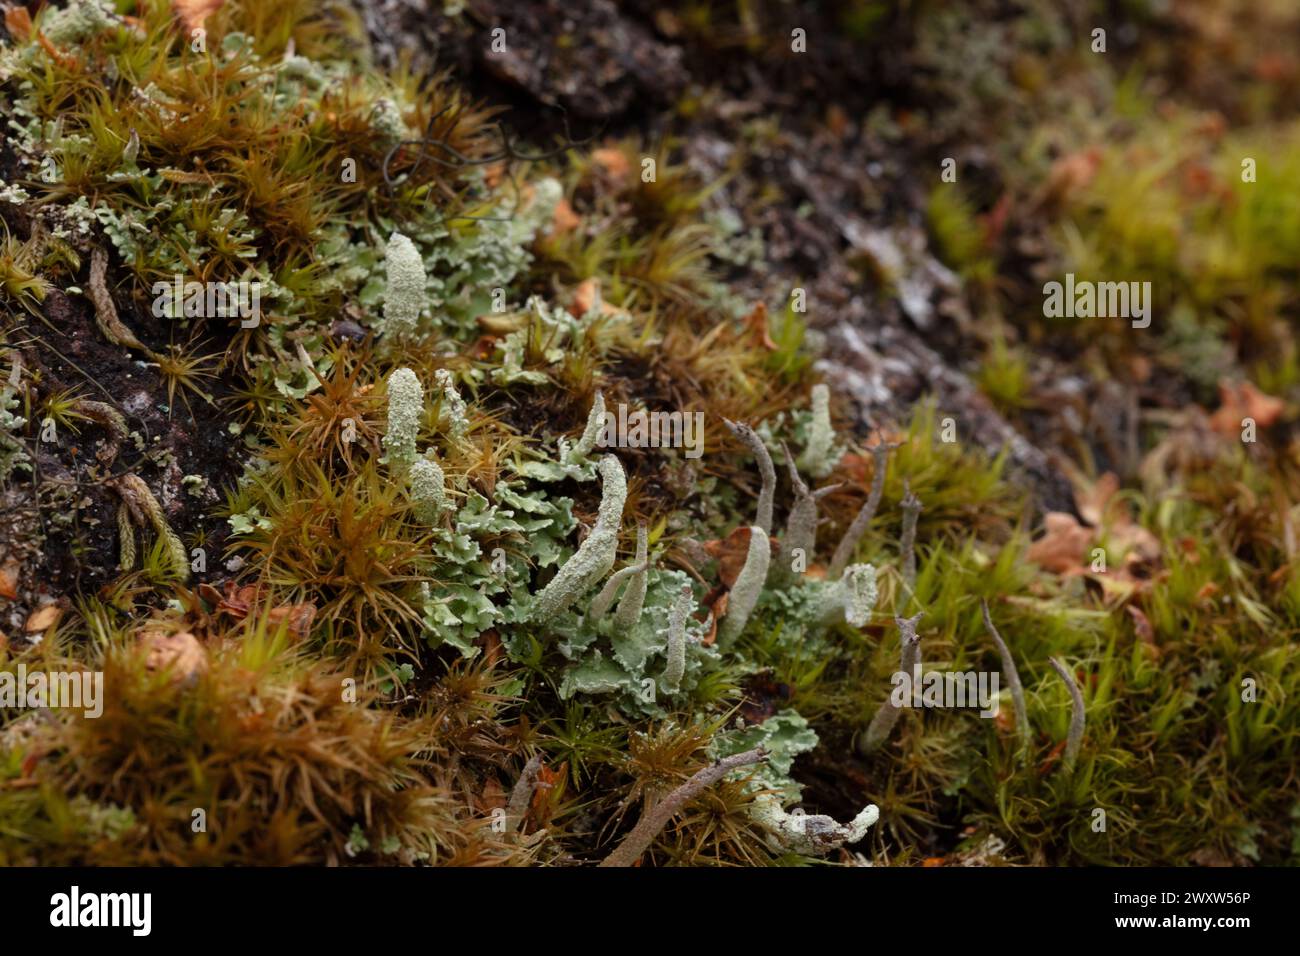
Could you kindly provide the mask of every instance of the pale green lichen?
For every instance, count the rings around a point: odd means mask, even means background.
[[[647,542],[645,525],[639,525],[637,554],[633,563],[612,575],[592,602],[588,612],[588,618],[592,621],[599,621],[613,603],[619,589],[624,582],[628,582],[628,594],[634,598],[636,606],[634,612],[630,605],[620,603],[620,615],[626,605],[628,610],[624,617],[630,617],[630,621],[623,622],[627,626],[634,624],[640,613],[640,603],[644,600],[646,574],[649,568],[649,562],[647,558]],[[639,582],[640,588],[640,595],[631,594]],[[622,626],[616,617],[616,628]],[[623,602],[627,602],[626,595]]]
[[[718,643],[724,648],[730,645],[743,630],[758,600],[767,578],[771,555],[769,538],[762,528],[756,525],[750,528],[750,537],[746,560],[730,592],[726,616],[722,620],[718,635]]]
[[[638,527],[637,551],[633,566],[638,569],[627,586],[616,610],[614,620],[615,631],[626,632],[639,622],[647,591],[650,562],[648,556],[648,538],[646,526],[641,523]]]
[[[668,693],[677,693],[685,670],[687,634],[686,629],[686,622],[694,603],[693,595],[689,587],[684,587],[678,599],[673,604],[669,612],[667,662],[659,685]]]
[[[432,524],[447,507],[444,473],[439,465],[427,452],[424,457],[418,459],[411,465],[409,480],[410,494],[417,520],[426,524]]]
[[[396,102],[392,98],[384,97],[375,101],[370,118],[372,127],[379,133],[382,140],[386,145],[392,146],[408,138],[408,132],[400,110]]]
[[[457,389],[451,372],[445,368],[435,371],[435,380],[442,393],[443,405],[441,417],[445,420],[453,439],[460,440],[468,432],[469,424],[466,404]]]
[[[599,469],[602,480],[602,496],[596,524],[587,538],[536,598],[530,618],[543,621],[569,607],[610,571],[616,558],[619,529],[627,493],[626,477],[622,465],[615,455],[606,455],[600,460]]]
[[[856,843],[865,837],[869,828],[879,819],[879,809],[874,805],[867,805],[848,825],[841,825],[829,816],[806,814],[802,812],[787,812],[776,797],[765,794],[757,797],[751,808],[751,817],[772,834],[777,848],[807,855],[823,855],[846,844]]]
[[[775,470],[770,454],[759,435],[747,424],[734,422],[724,419],[726,426],[746,447],[754,457],[759,468],[761,484],[756,511],[755,523],[766,535],[771,533],[775,486]]]
[[[834,435],[830,419],[829,404],[829,388],[824,384],[814,385],[811,394],[812,418],[808,439],[800,465],[815,478],[823,478],[834,469],[836,462],[831,453],[834,442]]]
[[[842,577],[823,589],[820,618],[823,623],[836,623],[843,621],[854,627],[864,627],[870,620],[877,598],[877,585],[875,568],[869,564],[855,564],[846,569]]]
[[[45,37],[56,46],[62,46],[79,43],[120,23],[109,9],[96,0],[73,0],[64,9],[50,8],[40,22],[40,28]]]
[[[813,492],[802,479],[788,448],[784,450],[795,500],[787,517],[786,529],[781,542],[781,556],[778,569],[780,579],[788,583],[798,578],[797,564],[801,565],[800,570],[805,570],[811,561],[815,550],[818,518],[817,511],[818,500],[838,489],[840,485],[830,485]]]
[[[595,395],[583,434],[575,445],[569,446],[567,439],[561,437],[558,442],[559,458],[562,465],[574,465],[584,463],[593,450],[604,429],[605,424],[606,408],[602,392],[598,390]]]
[[[395,231],[388,242],[385,254],[387,281],[385,293],[382,332],[387,336],[398,339],[410,338],[416,331],[420,314],[426,303],[426,275],[420,254],[410,239]]]
[[[383,440],[389,466],[399,475],[405,475],[417,458],[416,446],[420,422],[424,407],[424,392],[417,376],[411,369],[402,367],[393,371],[388,380],[388,410],[387,429]]]

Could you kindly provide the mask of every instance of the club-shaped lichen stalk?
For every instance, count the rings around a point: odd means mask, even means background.
[[[424,307],[426,277],[423,263],[419,252],[409,238],[395,231],[387,244],[385,256],[387,279],[384,304],[383,334],[398,339],[410,338],[416,331],[420,313]]]
[[[420,421],[424,405],[423,389],[416,374],[410,368],[398,368],[392,372],[388,380],[388,421],[384,442],[389,466],[397,475],[405,475],[410,469],[416,458],[416,445]]]
[[[686,625],[690,610],[694,603],[693,595],[689,586],[685,586],[670,609],[668,628],[668,644],[666,652],[667,662],[661,681],[663,689],[669,693],[676,693],[680,687],[685,668],[685,652],[687,640]]]
[[[622,465],[613,454],[602,457],[598,466],[602,479],[602,496],[596,523],[587,538],[564,564],[537,597],[530,617],[535,621],[544,621],[570,606],[610,571],[616,559],[619,529],[627,492],[626,478]]]
[[[561,462],[567,464],[585,461],[593,450],[604,429],[606,413],[606,407],[602,392],[597,390],[584,430],[576,445],[570,447],[566,439],[561,439],[559,445]]]
[[[445,477],[441,468],[428,452],[425,457],[420,458],[414,462],[410,469],[409,482],[410,493],[416,519],[424,524],[433,524],[446,507]]]
[[[724,648],[733,642],[743,630],[759,598],[767,578],[771,555],[769,538],[762,528],[755,525],[750,528],[749,546],[746,560],[730,591],[726,615],[722,620],[718,634],[718,646]]]
[[[825,478],[834,468],[835,462],[830,459],[834,438],[829,409],[829,387],[823,383],[814,386],[811,392],[812,421],[810,425],[808,441],[800,463],[815,479]]]
[[[634,563],[612,574],[592,602],[587,613],[588,621],[599,621],[613,603],[621,586],[627,581],[629,589],[635,586],[636,580],[639,576],[643,581],[649,566],[645,552],[645,525],[638,525],[638,544],[637,557]]]
[[[626,633],[639,622],[648,586],[648,572],[650,565],[648,554],[648,534],[645,524],[639,524],[636,557],[633,565],[638,569],[627,586],[615,612],[614,627],[616,633]]]
[[[905,493],[901,503],[903,514],[900,541],[900,548],[903,580],[909,596],[914,593],[916,576],[915,538],[918,518],[922,510],[922,501],[911,491],[909,483],[905,480],[904,485]]]

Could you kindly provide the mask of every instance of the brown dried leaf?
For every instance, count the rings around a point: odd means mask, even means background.
[[[748,556],[750,533],[750,527],[742,525],[737,527],[726,539],[714,539],[704,543],[705,550],[719,562],[719,578],[723,586],[729,589],[733,586]]]

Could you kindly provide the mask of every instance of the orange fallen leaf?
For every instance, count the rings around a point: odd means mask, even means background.
[[[33,611],[26,621],[24,628],[27,633],[44,632],[56,625],[63,612],[63,608],[55,602],[51,602],[40,607]]]
[[[1223,379],[1219,384],[1221,406],[1210,416],[1210,426],[1219,434],[1228,439],[1240,439],[1243,419],[1252,419],[1258,429],[1268,428],[1277,422],[1286,406],[1281,399],[1265,394],[1248,381],[1233,383]]]
[[[743,321],[753,338],[755,344],[770,351],[776,351],[778,347],[770,337],[768,314],[766,303],[759,301]]]
[[[582,281],[575,290],[573,300],[574,314],[580,317],[585,315],[602,303],[601,294],[601,285],[599,279],[589,278]]]
[[[29,12],[24,6],[6,6],[4,13],[4,23],[9,34],[16,39],[23,41],[29,40],[32,34],[33,24]]]
[[[194,635],[185,631],[172,634],[156,631],[146,631],[141,639],[147,651],[146,665],[149,670],[171,670],[173,683],[191,683],[208,669],[208,660],[206,651]]]
[[[631,165],[625,153],[620,149],[609,147],[595,149],[591,154],[591,159],[604,171],[606,175],[616,183],[620,185],[628,178],[631,170]]]
[[[922,865],[924,868],[945,867],[945,859],[942,857],[930,857],[924,859]]]
[[[3,566],[0,566],[0,598],[14,600],[17,596],[18,575],[20,566],[17,560],[11,557],[4,562]]]
[[[701,638],[701,645],[706,646],[712,646],[716,640],[719,621],[726,615],[729,602],[729,589],[719,586],[706,595],[701,604],[705,611],[710,625],[708,633]]]
[[[567,199],[561,198],[555,206],[552,223],[552,233],[559,234],[571,231],[577,228],[581,223],[580,217],[575,213]]]
[[[270,609],[267,614],[267,620],[271,625],[276,626],[283,622],[287,622],[289,634],[298,639],[306,638],[310,634],[311,625],[317,612],[315,606],[310,603],[299,603],[290,605],[282,605]]]
[[[1095,530],[1083,526],[1070,514],[1062,512],[1048,512],[1044,517],[1045,535],[1030,546],[1027,553],[1027,559],[1056,574],[1082,573],[1083,559],[1086,551],[1095,538]]]
[[[1054,163],[1049,173],[1042,201],[1048,204],[1055,204],[1067,201],[1076,193],[1086,188],[1092,181],[1100,167],[1103,156],[1100,147],[1094,145],[1084,150],[1063,156]]]
[[[172,0],[172,10],[186,28],[191,31],[202,27],[207,17],[222,7],[224,0]]]
[[[723,586],[729,589],[733,586],[748,556],[750,536],[750,527],[742,525],[737,527],[726,539],[714,539],[704,543],[705,550],[719,562],[719,578]]]

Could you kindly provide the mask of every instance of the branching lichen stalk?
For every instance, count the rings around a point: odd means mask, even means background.
[[[919,498],[913,494],[906,479],[904,483],[905,494],[901,502],[903,514],[900,541],[903,580],[910,597],[914,593],[916,576],[915,541],[917,522],[922,509],[922,504]]]
[[[644,812],[636,825],[612,852],[600,863],[599,867],[629,867],[636,863],[673,816],[702,791],[720,781],[733,770],[760,762],[766,758],[767,753],[761,746],[753,749],[721,759],[711,766],[699,771],[655,805]]]
[[[798,576],[793,570],[795,551],[802,552],[806,567],[815,553],[818,518],[816,501],[841,487],[837,484],[828,486],[813,492],[801,478],[788,448],[784,449],[795,500],[790,510],[781,544],[781,555],[778,568],[781,580],[788,581]]]
[[[759,435],[749,425],[724,419],[726,425],[745,445],[757,462],[761,479],[761,487],[758,499],[755,523],[767,535],[771,534],[775,486],[775,470],[770,454]]]
[[[755,799],[751,813],[753,819],[774,835],[783,849],[806,855],[822,855],[844,845],[859,842],[879,817],[879,809],[870,803],[848,825],[841,825],[830,816],[786,812],[777,798],[769,794],[764,794]]]
[[[901,708],[895,707],[891,695],[879,708],[859,742],[859,751],[864,756],[870,755],[879,749],[887,740],[901,713]],[[900,635],[900,671],[914,681],[919,677],[920,656],[919,651],[919,637],[915,629],[922,615],[918,614],[908,620],[896,616],[895,623]]]
[[[527,762],[511,792],[507,806],[507,827],[510,832],[517,831],[527,813],[537,783],[538,775],[542,765],[542,754],[536,754]]]
[[[899,446],[895,444],[887,444],[882,441],[872,448],[874,467],[872,485],[868,498],[836,547],[827,576],[832,580],[839,577],[855,553],[857,546],[874,516],[883,494],[888,455],[890,451]]]
[[[819,617],[824,625],[844,621],[853,627],[864,627],[870,620],[877,598],[877,585],[875,567],[869,564],[855,564],[847,568],[839,580],[828,586],[823,595]]]

